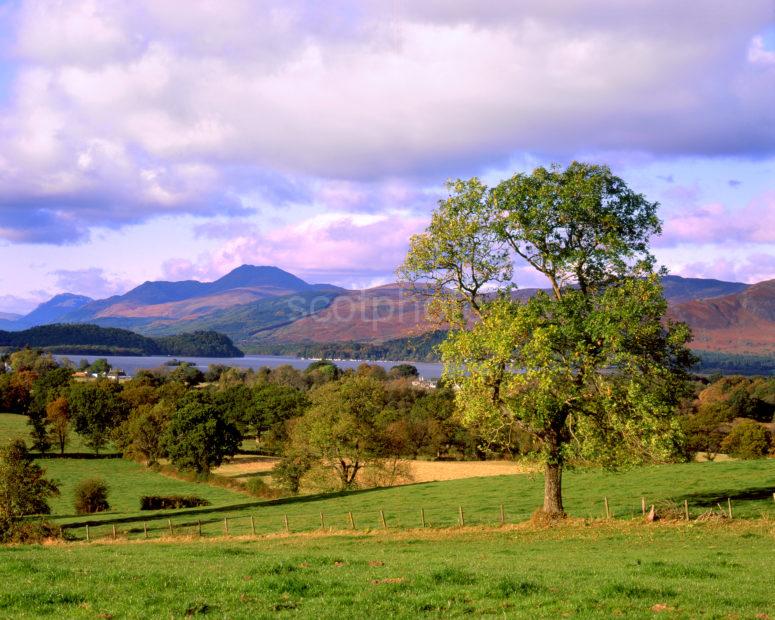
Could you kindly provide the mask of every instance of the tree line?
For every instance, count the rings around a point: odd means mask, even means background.
[[[88,324],[49,324],[15,332],[0,331],[0,346],[14,349],[26,347],[41,348],[53,353],[89,355],[171,355],[217,357],[243,357],[244,353],[236,347],[227,336],[213,331],[199,331],[155,338],[146,337],[125,329],[104,327]]]

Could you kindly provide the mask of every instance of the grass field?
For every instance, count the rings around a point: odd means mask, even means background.
[[[204,536],[222,535],[227,517],[230,534],[267,533],[284,531],[286,515],[292,532],[326,529],[341,530],[351,529],[348,513],[352,513],[356,529],[382,529],[380,509],[389,528],[414,528],[420,526],[423,511],[427,527],[448,527],[458,524],[460,507],[467,525],[498,525],[502,503],[506,522],[517,523],[527,520],[542,500],[543,480],[541,475],[524,474],[457,480],[311,496],[302,496],[270,501],[253,501],[242,495],[234,494],[235,500],[231,505],[220,503],[208,508],[159,513],[156,519],[147,514],[107,514],[85,518],[55,512],[55,520],[70,525],[74,536],[85,537],[84,523],[90,522],[92,537],[112,536],[112,524],[116,522],[119,536],[139,537],[143,531],[142,519],[152,537],[166,534],[170,518],[175,532],[188,535],[201,531]],[[694,463],[639,468],[617,473],[589,470],[568,472],[564,485],[566,509],[574,517],[597,519],[605,516],[603,498],[607,497],[613,518],[629,519],[641,515],[641,496],[651,504],[671,500],[682,508],[684,499],[689,502],[690,516],[694,518],[720,504],[726,509],[728,497],[732,501],[734,517],[740,519],[775,518],[775,460],[761,461],[732,461],[720,463]],[[198,485],[193,492],[204,495],[207,485]],[[106,524],[97,527],[98,520]]]
[[[756,618],[775,618],[772,553],[775,546],[775,460],[710,462],[644,467],[614,473],[593,469],[568,471],[564,479],[565,508],[573,518],[550,529],[531,525],[527,519],[542,501],[543,477],[537,473],[469,478],[260,502],[224,488],[166,477],[133,462],[118,459],[48,458],[38,460],[61,485],[62,496],[53,500],[51,519],[64,526],[75,542],[0,548],[0,618],[126,618],[212,616],[238,619],[298,615],[321,618],[374,616],[408,618],[420,616],[587,617]],[[735,519],[647,524],[639,519],[642,496],[650,503],[688,501],[692,519],[731,500]],[[109,481],[111,511],[85,517],[72,514],[72,489],[79,479],[98,475]],[[139,512],[139,497],[145,494],[194,494],[209,500],[213,506],[179,511]],[[28,432],[24,417],[0,413],[0,439]],[[606,497],[614,519],[602,520]],[[88,522],[91,542],[83,542]],[[499,528],[502,507],[506,525]],[[462,508],[465,527],[458,526]]]
[[[207,500],[214,506],[234,505],[251,500],[248,496],[230,490],[209,485],[166,477],[134,462],[121,459],[46,459],[38,462],[47,470],[47,476],[56,480],[60,486],[60,496],[52,499],[49,503],[58,522],[65,523],[74,519],[84,519],[73,514],[73,491],[78,482],[89,477],[101,477],[108,482],[111,511],[91,516],[96,519],[121,518],[138,514],[141,495],[196,495]]]
[[[3,445],[12,439],[20,438],[24,440],[28,446],[31,444],[30,433],[31,427],[27,424],[28,416],[20,414],[6,413],[0,413],[0,445]],[[74,432],[71,432],[65,448],[65,454],[90,454],[94,451],[85,444],[80,436]],[[58,446],[52,446],[51,453],[58,453]],[[102,450],[103,453],[111,453],[111,447]]]
[[[115,544],[70,544],[0,548],[0,616],[20,618],[179,618],[201,615],[223,618],[262,618],[297,615],[313,618],[395,618],[477,616],[541,618],[577,617],[766,618],[775,617],[773,546],[775,527],[771,521],[735,521],[722,524],[651,525],[617,522],[587,526],[577,521],[546,530],[522,526],[499,529],[433,530],[324,536],[298,535],[262,538]]]

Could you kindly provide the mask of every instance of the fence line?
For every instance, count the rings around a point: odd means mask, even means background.
[[[508,511],[504,502],[493,506],[473,505],[474,510],[466,509],[460,504],[455,511],[451,506],[443,508],[427,508],[418,504],[399,508],[376,507],[370,510],[348,511],[336,510],[329,512],[319,509],[313,512],[259,514],[215,515],[208,519],[202,519],[202,514],[193,519],[193,515],[179,515],[185,518],[173,522],[171,517],[141,520],[97,525],[93,522],[82,527],[70,526],[66,528],[76,535],[76,539],[87,541],[111,539],[190,537],[254,536],[283,533],[300,533],[318,531],[395,530],[419,528],[443,528],[473,526],[500,526],[522,522],[530,518],[532,513]],[[647,515],[647,499],[642,496],[640,516],[637,509],[619,512],[619,518],[643,516],[647,519],[657,518],[660,512],[671,518],[689,521],[698,514],[690,509],[689,501],[685,499],[682,505],[675,504],[672,508],[664,508],[664,503],[656,502],[660,508],[655,513],[654,502]],[[612,519],[616,516],[607,496],[600,499],[600,512],[588,514],[591,519]],[[726,507],[718,506],[718,511],[713,510],[716,516],[733,519],[733,506],[731,498],[727,498]],[[702,506],[703,512],[707,512],[707,506]]]

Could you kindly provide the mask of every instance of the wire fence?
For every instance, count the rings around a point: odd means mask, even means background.
[[[370,508],[305,511],[283,510],[278,506],[253,509],[239,509],[233,513],[206,511],[183,514],[154,514],[145,519],[120,519],[91,522],[87,524],[69,524],[64,526],[71,539],[84,541],[162,539],[177,537],[237,537],[320,532],[364,532],[378,530],[402,530],[479,526],[496,527],[520,523],[529,520],[533,513],[509,508],[507,503],[495,505],[474,505],[468,509],[462,504],[453,509],[449,506]],[[648,504],[645,498],[641,498],[639,511],[620,509],[616,515],[608,497],[603,497],[599,505],[600,511],[588,516],[593,519],[605,519],[642,517],[648,520],[666,519],[688,521],[708,518],[733,519],[735,515],[731,498],[714,506],[690,506],[687,500],[682,503],[664,501]]]

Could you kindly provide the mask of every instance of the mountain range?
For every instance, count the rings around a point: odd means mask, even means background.
[[[124,294],[100,300],[69,293],[57,295],[25,316],[0,315],[0,329],[15,331],[49,323],[85,323],[129,329],[147,336],[164,336],[200,330],[218,331],[228,336],[245,352],[265,352],[272,348],[315,343],[384,343],[431,333],[439,328],[426,318],[426,301],[414,297],[397,283],[363,290],[348,290],[329,284],[311,284],[277,267],[242,265],[216,281],[146,282]],[[692,346],[702,350],[733,353],[775,354],[775,280],[752,284],[666,275],[663,284],[671,318],[685,321],[693,328],[695,339]],[[523,299],[532,295],[539,289],[521,289],[516,294]]]

